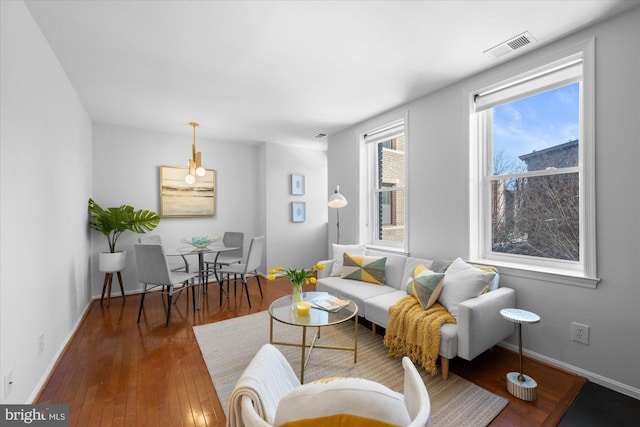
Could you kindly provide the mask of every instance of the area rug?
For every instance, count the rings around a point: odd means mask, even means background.
[[[269,315],[265,310],[254,314],[194,327],[195,335],[222,406],[227,416],[229,398],[237,380],[260,347],[269,342]],[[370,329],[359,325],[357,363],[353,363],[353,352],[319,349],[314,349],[305,372],[305,383],[318,379],[335,376],[361,377],[377,381],[398,392],[403,392],[404,373],[400,359],[389,358],[380,335],[373,335]],[[446,382],[439,376],[432,376],[420,366],[416,365],[427,387],[432,407],[432,426],[487,426],[507,404],[508,400],[487,391],[452,373]],[[353,346],[354,322],[349,321],[342,324],[322,328],[318,345]],[[302,337],[302,328],[274,322],[274,340],[299,343]],[[290,363],[296,375],[300,373],[300,347],[277,346]],[[313,333],[307,333],[307,340],[311,341]]]

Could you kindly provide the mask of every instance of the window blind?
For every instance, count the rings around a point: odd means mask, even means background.
[[[511,101],[554,89],[563,86],[580,81],[582,80],[583,70],[583,64],[582,53],[579,53],[536,69],[526,74],[517,76],[510,81],[498,87],[489,89],[479,93],[474,96],[475,106],[475,111],[480,112]]]
[[[369,132],[364,135],[364,142],[368,144],[378,142],[389,140],[402,135],[404,132],[404,120],[400,120]]]

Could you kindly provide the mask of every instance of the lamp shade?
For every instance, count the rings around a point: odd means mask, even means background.
[[[339,186],[337,186],[335,192],[331,196],[328,202],[328,206],[334,208],[341,208],[347,205],[348,203],[347,199],[340,193],[339,192]]]

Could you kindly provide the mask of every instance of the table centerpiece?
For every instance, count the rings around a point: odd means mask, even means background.
[[[314,274],[316,271],[324,269],[324,265],[317,263],[309,269],[290,269],[279,267],[269,270],[268,280],[274,280],[278,277],[287,277],[292,284],[292,289],[291,304],[292,310],[296,308],[297,303],[302,301],[302,286],[305,284],[316,283],[316,278]]]

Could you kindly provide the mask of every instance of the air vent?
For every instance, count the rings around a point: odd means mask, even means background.
[[[314,138],[319,139],[323,139],[327,137],[327,134],[323,133],[319,133],[315,135]]]
[[[502,56],[515,50],[536,42],[536,40],[529,32],[525,32],[497,45],[491,48],[484,52],[490,55],[495,58],[498,58]]]

